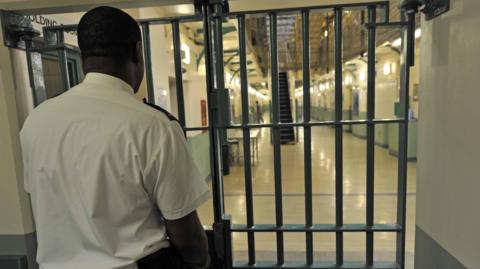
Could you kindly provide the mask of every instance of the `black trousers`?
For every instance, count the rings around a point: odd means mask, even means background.
[[[168,248],[162,249],[156,252],[137,261],[137,265],[139,269],[185,269],[194,268],[183,263],[181,258],[177,251],[174,248],[170,247]]]

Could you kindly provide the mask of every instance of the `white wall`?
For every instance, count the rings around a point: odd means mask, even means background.
[[[2,45],[0,47],[0,216],[0,235],[21,235],[33,232],[33,225],[28,197],[23,188],[23,177],[19,138],[18,136],[19,128],[15,98],[15,89],[10,50]],[[0,29],[0,40],[3,40],[2,34]]]
[[[480,1],[466,0],[455,0],[451,2],[451,11],[436,20],[422,22],[420,103],[419,114],[420,119],[418,153],[417,212],[417,225],[468,268],[475,269],[480,268],[480,234],[477,230],[480,226],[479,192],[480,188],[479,156],[480,150],[480,128],[479,124],[480,78],[480,35],[478,34],[480,22]]]

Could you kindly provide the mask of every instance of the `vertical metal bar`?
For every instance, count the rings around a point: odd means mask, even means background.
[[[311,119],[310,81],[310,49],[309,14],[309,10],[302,10],[302,27],[303,57],[303,98],[304,122],[308,123]],[[305,223],[307,227],[311,227],[313,224],[312,189],[312,165],[311,160],[312,156],[311,147],[311,126],[304,126],[304,165],[305,169],[304,173],[305,177]],[[314,260],[313,257],[313,232],[306,232],[306,261],[308,266],[313,265]]]
[[[335,187],[336,197],[336,225],[339,229],[343,224],[343,126],[337,122],[342,121],[343,106],[342,103],[342,89],[343,91],[342,82],[342,71],[343,67],[342,58],[343,51],[342,38],[342,18],[343,12],[342,8],[336,8],[335,11],[335,120],[337,123],[335,129],[335,169],[336,182]],[[343,263],[343,233],[338,231],[336,233],[336,254],[337,266],[341,266]]]
[[[367,227],[373,227],[374,223],[374,174],[375,152],[375,125],[370,122],[367,126],[367,151],[366,190],[366,221]],[[367,92],[367,120],[372,121],[375,117],[375,59],[376,29],[373,25],[368,28],[368,64],[367,71],[368,69]],[[367,266],[372,266],[374,261],[374,235],[372,231],[368,231],[366,234],[366,262]],[[369,6],[368,11],[368,22],[372,24],[376,19],[376,6]]]
[[[273,123],[279,123],[279,117],[280,113],[279,108],[279,85],[278,62],[277,26],[277,13],[269,13],[270,29],[271,60],[272,97],[273,117]],[[276,226],[279,227],[283,226],[283,213],[282,190],[281,152],[280,137],[280,128],[276,125],[273,129],[274,162],[275,188],[275,199],[276,221]],[[284,237],[282,232],[277,232],[277,261],[278,265],[284,265]]]
[[[69,72],[68,73],[67,53],[66,49],[62,49],[58,51],[59,55],[59,58],[60,68],[63,86],[65,91],[69,89],[70,89]],[[58,32],[57,30],[57,40],[58,44],[64,44],[65,40],[64,38],[64,34],[63,30],[59,30]]]
[[[218,98],[218,94],[226,91],[224,81],[224,68],[223,45],[223,1],[212,1],[211,6],[213,9],[213,14],[210,14],[213,20],[213,37],[211,41],[213,42],[211,49],[213,49],[213,58],[210,58],[213,62],[214,71],[213,76],[214,89],[212,91],[212,96],[209,100],[213,100],[217,116],[224,111],[219,110]],[[216,185],[219,196],[219,201],[221,204],[221,217],[220,215],[221,221],[227,225],[227,232],[224,236],[224,241],[223,250],[225,254],[223,258],[225,268],[232,268],[233,265],[231,235],[230,226],[230,222],[224,215],[224,209],[223,180],[219,180]],[[226,130],[215,128],[216,141],[218,148],[221,149],[221,144],[226,135]],[[217,157],[219,161],[222,160],[221,151],[219,149]],[[215,121],[219,120],[221,119],[217,117],[211,120]],[[209,38],[204,41],[208,43]],[[219,179],[222,179],[221,174]]]
[[[146,77],[147,95],[147,99],[149,103],[155,104],[154,91],[153,73],[152,68],[151,50],[150,33],[150,26],[148,22],[147,23],[143,23],[141,24],[143,35],[142,34],[143,41],[145,69]]]
[[[211,40],[210,10],[207,1],[204,1],[204,15],[203,22],[205,46],[205,63],[207,92],[207,98],[209,107],[208,111],[209,123],[210,153],[210,160],[212,183],[213,200],[214,222],[219,224],[222,220],[222,216],[224,211],[222,181],[222,175],[219,163],[220,160],[219,155],[219,142],[216,118],[217,111],[215,95],[213,70]]]
[[[238,15],[239,48],[240,66],[242,108],[242,123],[245,127],[249,122],[249,98],[248,87],[247,64],[246,42],[245,15]],[[244,161],[245,185],[247,227],[251,228],[254,226],[253,201],[251,161],[250,128],[243,128]],[[250,231],[247,235],[248,237],[248,250],[249,264],[251,265],[255,264],[255,244],[254,233]]]
[[[172,23],[172,27],[174,54],[175,71],[176,85],[177,96],[178,118],[180,123],[182,127],[185,127],[185,111],[184,102],[183,79],[182,63],[181,52],[180,29],[179,21],[175,19]]]
[[[215,1],[215,4],[212,4],[214,10],[212,15],[213,21],[213,35],[212,39],[213,45],[212,47],[213,51],[213,57],[212,59],[214,66],[215,71],[214,76],[214,95],[213,97],[215,100],[217,112],[217,116],[215,119],[218,123],[222,123],[222,117],[226,112],[221,110],[221,108],[225,108],[225,106],[219,103],[219,96],[226,91],[225,87],[224,78],[224,62],[223,39],[223,8],[222,1]],[[222,160],[222,149],[221,151],[222,144],[226,139],[226,129],[218,129],[216,130],[218,138],[217,142],[220,149],[219,154],[219,160]],[[218,187],[220,188],[222,204],[224,204],[223,185],[223,181],[220,181]]]
[[[400,98],[400,115],[405,119],[399,125],[399,141],[398,145],[399,149],[398,160],[398,185],[397,208],[397,223],[402,227],[402,231],[397,233],[397,262],[401,267],[402,269],[405,268],[405,250],[406,228],[407,180],[408,145],[408,130],[409,92],[410,66],[413,64],[412,57],[414,47],[415,13],[411,12],[406,15],[408,23],[407,27],[403,29],[402,55],[401,59]]]

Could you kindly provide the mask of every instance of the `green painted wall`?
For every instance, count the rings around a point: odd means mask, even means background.
[[[417,128],[418,122],[414,121],[409,123],[408,132],[408,159],[417,159]],[[398,133],[398,124],[388,124],[388,144],[389,150],[391,154],[397,156],[398,154],[398,140],[399,142]]]
[[[362,124],[357,124],[352,126],[352,131],[353,135],[354,135],[361,138],[366,138],[366,125]],[[359,112],[359,114],[358,116],[354,115],[352,117],[353,120],[364,120],[368,117],[367,116],[366,112]]]
[[[397,156],[398,154],[398,124],[378,124],[375,128],[375,141],[377,145],[388,148],[391,154]],[[417,122],[409,122],[408,151],[408,158],[412,160],[416,159],[417,155]],[[327,110],[317,107],[312,107],[312,116],[314,120],[323,121],[333,121],[335,117],[333,110]],[[365,139],[366,137],[366,125],[360,125],[345,126],[344,131],[351,131],[354,136]],[[365,120],[367,116],[365,112],[360,112],[358,116],[352,115],[349,110],[343,110],[343,116],[344,120]]]
[[[386,124],[379,124],[375,126],[375,143],[380,146],[384,147],[388,147],[388,125]]]

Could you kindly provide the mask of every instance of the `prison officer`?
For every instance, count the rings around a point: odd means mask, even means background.
[[[109,7],[99,7],[85,13],[78,26],[78,41],[82,54],[84,72],[86,76],[83,82],[62,95],[44,102],[30,114],[21,132],[26,189],[30,194],[36,225],[38,244],[37,260],[41,269],[113,269],[148,268],[203,267],[208,264],[208,245],[205,233],[195,210],[210,197],[208,188],[188,151],[186,142],[179,124],[167,115],[145,105],[134,97],[143,79],[144,64],[140,29],[135,20],[122,11]]]

